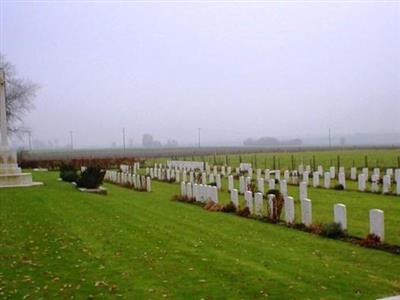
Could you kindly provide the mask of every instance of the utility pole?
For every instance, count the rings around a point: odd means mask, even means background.
[[[74,132],[70,131],[70,143],[71,151],[73,151],[73,133]]]
[[[123,144],[123,148],[124,154],[126,150],[125,135],[125,129],[124,127],[122,131]]]
[[[201,128],[198,128],[198,148],[202,147],[201,146]]]
[[[329,148],[331,148],[331,130],[329,127],[329,133],[328,131],[329,137]]]

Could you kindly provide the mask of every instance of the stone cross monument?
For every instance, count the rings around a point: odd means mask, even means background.
[[[6,106],[5,83],[5,75],[4,71],[0,68],[0,132],[1,136],[0,151],[0,188],[7,187],[23,187],[36,185],[40,185],[41,183],[32,182],[32,175],[29,173],[22,173],[17,163],[17,157],[16,152],[10,149],[8,143],[7,125]]]

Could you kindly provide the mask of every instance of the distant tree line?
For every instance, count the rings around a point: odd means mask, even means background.
[[[258,139],[248,138],[242,143],[246,146],[289,146],[296,145],[294,146],[302,145],[302,140],[300,139],[280,140],[274,137],[262,137]]]

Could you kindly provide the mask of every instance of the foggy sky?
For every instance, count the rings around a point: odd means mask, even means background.
[[[138,145],[144,133],[151,133],[158,140],[177,139],[180,144],[197,143],[197,127],[202,127],[202,140],[206,143],[240,142],[247,137],[273,136],[290,138],[326,135],[329,127],[336,136],[354,133],[400,132],[400,2],[300,2],[269,3],[219,2],[215,3],[143,2],[44,2],[40,3],[3,1],[1,8],[1,51],[17,68],[18,74],[42,85],[36,101],[36,109],[26,117],[26,124],[32,128],[34,137],[42,139],[58,139],[61,144],[69,142],[69,130],[74,132],[75,144],[79,147],[110,145],[114,141],[120,144],[122,127],[126,128],[127,144],[131,138]]]

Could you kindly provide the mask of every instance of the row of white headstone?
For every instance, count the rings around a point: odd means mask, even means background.
[[[174,168],[186,171],[197,171],[195,170],[203,171],[205,170],[206,174],[213,172],[215,177],[218,174],[218,168],[223,176],[230,175],[232,170],[231,166],[217,166],[215,165],[212,167],[207,163],[196,161],[167,161],[167,165],[159,164],[155,164],[153,168]],[[304,173],[309,176],[311,174],[317,172],[321,177],[325,175],[325,173],[329,172],[331,179],[338,177],[339,180],[339,174],[344,173],[340,176],[346,177],[346,172],[344,166],[340,167],[336,173],[336,167],[334,166],[329,167],[329,171],[325,172],[323,166],[319,165],[316,171],[312,173],[312,169],[310,165],[305,166],[301,164],[298,166],[297,170],[292,170],[292,174],[296,176],[300,175],[304,177]],[[234,170],[238,176],[242,172],[246,172],[249,177],[253,177],[253,169],[251,163],[240,163],[239,167]],[[385,173],[396,181],[400,178],[400,169],[387,168]],[[265,180],[269,180],[271,174],[275,174],[275,178],[279,180],[280,178],[280,170],[274,170],[264,169]],[[373,168],[371,176],[372,181],[375,178],[379,180],[381,172],[380,168]],[[350,180],[357,180],[357,167],[350,167]],[[369,168],[365,167],[360,171],[368,180],[369,172]],[[262,169],[256,169],[257,179],[262,176]],[[287,170],[283,178],[288,181],[291,172]],[[376,176],[372,179],[372,175]]]
[[[138,173],[138,172],[140,168],[140,163],[138,162],[134,162],[133,165],[121,164],[120,167],[121,172],[126,173],[132,173],[134,174]]]
[[[181,195],[193,198],[197,201],[204,203],[210,200],[218,204],[218,189],[214,186],[201,185],[181,182]],[[249,210],[251,215],[259,216],[263,216],[266,210],[264,206],[264,199],[262,193],[258,192],[254,194],[250,191],[246,191],[244,195],[245,201],[245,205]],[[384,211],[377,209],[371,209],[369,215],[370,233],[379,236],[382,242],[384,239]],[[306,197],[301,200],[301,223],[308,227],[312,225],[312,201]],[[333,212],[334,222],[340,224],[343,230],[347,230],[347,214],[345,204],[334,204]],[[284,196],[284,202],[285,222],[292,225],[295,221],[295,206],[293,197],[288,196]],[[273,199],[276,195],[268,194],[268,209],[267,209],[270,219],[276,209]],[[239,207],[239,193],[237,189],[232,189],[230,195],[230,199],[238,211]],[[303,188],[306,187],[303,183]],[[307,196],[303,194],[302,197]]]
[[[204,170],[204,162],[196,161],[184,161],[168,160],[166,164],[168,168],[176,168],[180,170],[186,169],[184,170]]]
[[[184,183],[186,182],[181,182],[181,195],[189,198],[193,198],[197,201],[203,203],[204,203],[210,200],[214,202],[214,203],[218,203],[218,189],[214,186],[199,184],[193,184],[190,182]]]
[[[221,178],[232,171],[228,167],[226,171],[224,166],[220,167],[221,172],[219,175],[217,166],[213,166],[211,173],[192,171],[186,169],[172,168],[146,168],[146,174],[152,178],[156,178],[160,180],[169,181],[174,178],[176,182],[189,181],[194,184],[199,175],[201,179],[201,184],[216,183],[218,189],[221,189]],[[274,179],[277,179],[282,185],[281,191],[285,193],[287,183],[291,181],[292,184],[298,184],[302,181],[310,185],[310,180],[308,171],[303,172],[300,179],[295,172],[291,173],[288,169],[283,172],[283,180],[281,180],[281,174],[280,170],[271,171],[267,168],[264,172],[264,182],[268,182],[270,189],[274,187]],[[324,173],[323,180],[323,187],[327,189],[331,188],[331,179],[335,177],[335,167],[331,167],[330,171]],[[390,177],[393,172],[387,172],[390,173],[383,176],[382,193],[386,194],[391,192],[392,188],[391,186],[392,182]],[[366,191],[367,181],[367,176],[364,174],[369,171],[365,167],[362,173],[358,175],[358,191]],[[380,192],[377,174],[372,174],[371,192]],[[320,187],[320,171],[312,172],[312,187]],[[245,177],[246,184],[240,183],[240,193],[243,194],[249,181],[253,177],[251,168],[247,170],[249,176]],[[262,173],[262,169],[257,169],[256,174],[258,190],[263,192]],[[344,168],[341,167],[338,176],[338,181],[346,190],[346,177],[344,172]],[[394,174],[397,185],[395,194],[400,195],[400,169],[396,169]],[[228,188],[230,191],[233,187],[233,178],[228,175]],[[378,171],[375,168],[375,173]]]
[[[119,172],[114,170],[107,170],[104,177],[104,180],[108,182],[124,186],[129,186],[133,188],[134,189],[142,190],[146,190],[147,192],[151,192],[151,178],[147,176],[147,177],[142,175],[142,176],[138,174],[128,173]]]

